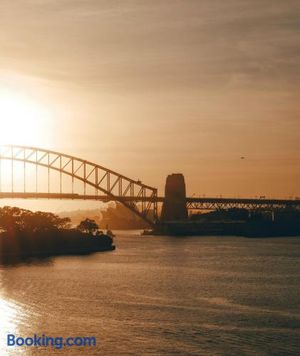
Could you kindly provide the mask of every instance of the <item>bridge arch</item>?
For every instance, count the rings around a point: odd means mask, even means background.
[[[3,160],[12,161],[12,190],[13,192],[14,172],[14,162],[22,162],[24,171],[24,193],[26,190],[25,175],[27,163],[38,167],[42,167],[48,169],[48,193],[50,193],[50,171],[55,171],[60,173],[60,194],[63,194],[62,183],[62,176],[65,175],[72,178],[72,193],[74,188],[74,180],[84,183],[84,196],[86,193],[86,185],[95,188],[96,194],[103,193],[102,198],[107,201],[115,201],[120,203],[149,224],[152,225],[157,221],[157,189],[148,185],[143,184],[141,181],[132,179],[102,166],[86,160],[59,152],[33,147],[14,145],[5,145],[0,147],[0,164]],[[36,168],[36,175],[39,173]]]

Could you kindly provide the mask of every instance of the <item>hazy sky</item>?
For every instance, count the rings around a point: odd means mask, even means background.
[[[33,144],[86,158],[157,187],[162,191],[166,175],[173,172],[185,173],[189,194],[249,196],[262,195],[285,197],[291,195],[300,195],[300,106],[300,4],[299,0],[150,0],[91,1],[87,0],[0,0],[0,89],[27,96],[49,112],[47,128],[29,137]],[[20,135],[16,135],[15,143],[29,143]],[[1,125],[6,118],[1,115]]]

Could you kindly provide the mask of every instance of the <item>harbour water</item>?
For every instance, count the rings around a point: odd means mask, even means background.
[[[117,248],[114,252],[99,253],[88,256],[56,257],[49,261],[0,267],[0,355],[37,355],[41,354],[94,355],[290,355],[300,354],[300,238],[284,238],[250,239],[238,237],[189,237],[185,238],[140,236],[138,232],[119,232],[115,241]],[[82,348],[57,350],[50,348],[6,348],[7,333],[28,337],[34,334],[54,336],[97,336],[97,348]]]

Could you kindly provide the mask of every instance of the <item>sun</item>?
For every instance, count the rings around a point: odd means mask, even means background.
[[[41,142],[45,142],[49,133],[50,116],[48,111],[41,105],[25,95],[8,91],[0,90],[0,144],[15,144],[30,145],[32,146]]]

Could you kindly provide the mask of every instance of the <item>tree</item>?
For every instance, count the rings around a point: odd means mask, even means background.
[[[16,231],[39,232],[47,231],[52,230],[59,230],[68,229],[70,226],[70,218],[61,218],[56,215],[52,213],[42,212],[32,212],[28,210],[15,207],[5,207],[0,209],[0,229],[7,231]]]
[[[93,234],[98,231],[99,227],[95,221],[96,220],[88,219],[88,218],[80,222],[80,224],[76,228],[82,232],[86,233]]]
[[[34,212],[36,213],[32,213],[24,214],[23,218],[24,230],[35,231],[41,231],[39,232],[53,230],[57,229],[60,230],[68,228],[70,223],[70,219],[68,218],[60,218],[56,215],[51,213],[43,212]]]

